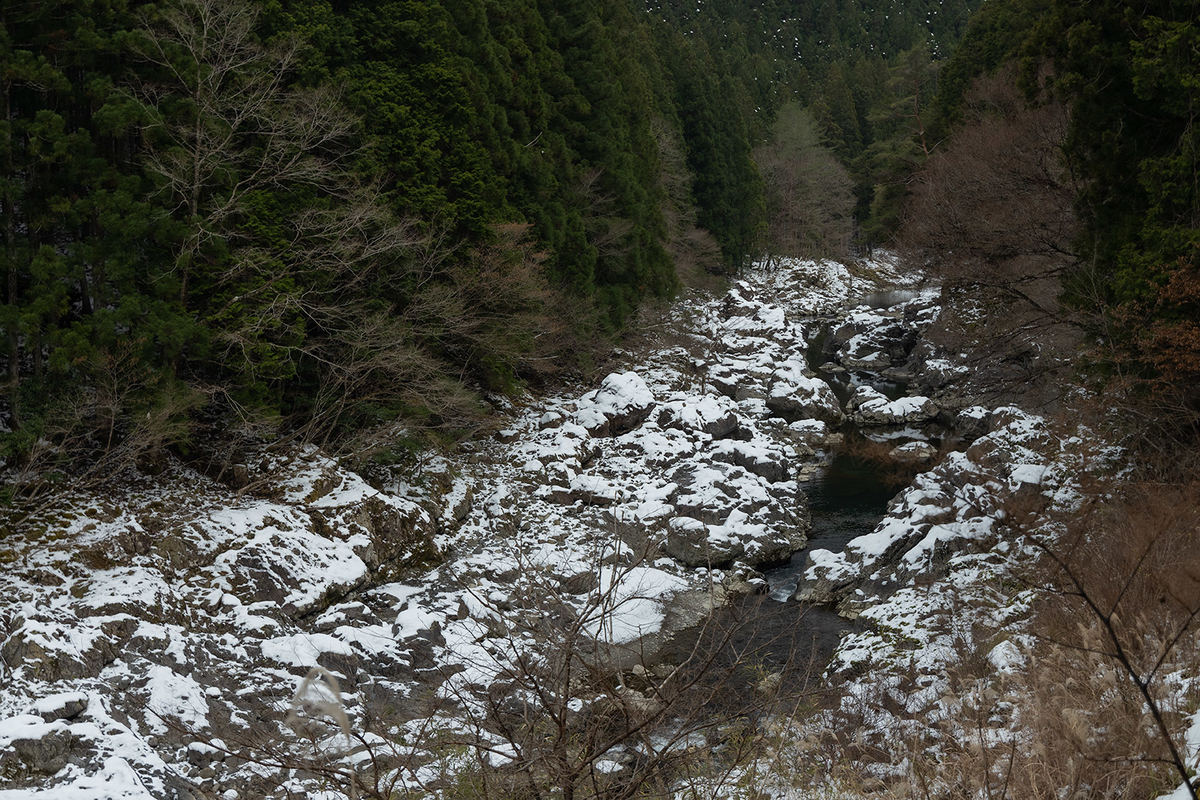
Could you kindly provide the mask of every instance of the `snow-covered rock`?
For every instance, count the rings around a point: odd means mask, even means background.
[[[0,616],[0,776],[32,796],[162,798],[319,796],[317,779],[226,755],[229,733],[281,730],[288,699],[312,668],[338,681],[322,698],[340,699],[355,731],[393,744],[420,709],[414,697],[445,701],[439,725],[512,689],[510,657],[544,648],[556,626],[584,620],[595,639],[590,657],[621,668],[646,670],[675,634],[699,623],[732,593],[755,585],[754,567],[783,561],[804,545],[810,517],[799,479],[813,470],[843,415],[829,384],[808,373],[805,360],[814,315],[833,315],[873,285],[839,263],[786,260],[747,274],[726,298],[692,300],[671,317],[677,329],[669,345],[626,363],[595,386],[511,405],[501,432],[433,465],[433,455],[372,484],[315,449],[258,453],[246,461],[240,494],[175,461],[158,477],[138,476],[100,493],[66,497],[22,538],[5,540],[14,555],[0,575],[8,606]],[[1009,476],[1018,487],[1032,487],[1036,460],[1023,458],[1029,468]],[[324,744],[339,740],[337,725],[329,719]],[[350,765],[355,757],[333,749],[324,755]]]
[[[664,547],[666,552],[673,558],[688,567],[717,567],[726,566],[745,552],[745,546],[740,539],[727,525],[711,525],[689,516],[678,516],[670,521]]]
[[[895,460],[903,462],[929,462],[937,456],[937,448],[928,442],[920,441],[912,441],[897,446],[888,452],[889,457]]]
[[[768,408],[788,420],[815,419],[836,425],[845,419],[836,395],[826,382],[809,374],[803,362],[794,360],[780,365],[773,373],[766,402]]]
[[[714,445],[710,452],[714,460],[739,466],[771,483],[776,483],[787,480],[790,472],[786,453],[782,446],[753,442],[723,441]]]
[[[660,427],[702,432],[715,439],[722,439],[732,435],[738,430],[739,422],[735,405],[728,398],[709,395],[701,395],[670,400],[659,405],[657,422]]]
[[[1026,509],[1049,499],[1042,495],[1046,484],[1052,484],[1047,453],[1053,451],[1043,420],[1014,408],[1004,408],[994,414],[1004,424],[974,443],[966,452],[952,452],[934,468],[917,476],[912,485],[894,498],[887,514],[874,530],[850,541],[842,553],[817,550],[812,551],[796,598],[809,602],[840,602],[840,610],[852,615],[871,604],[872,598],[884,596],[917,579],[937,578],[954,555],[984,547],[996,541],[1007,503],[1019,501]]]
[[[634,372],[608,374],[597,389],[581,397],[580,406],[575,418],[593,437],[618,436],[636,428],[649,417],[656,404],[652,393],[644,380]]]
[[[859,386],[849,400],[846,406],[857,423],[865,425],[889,425],[926,422],[937,417],[939,410],[937,406],[929,397],[902,397],[891,401],[879,391],[870,386]]]

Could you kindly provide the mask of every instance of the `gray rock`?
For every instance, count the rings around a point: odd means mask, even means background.
[[[24,629],[17,630],[0,649],[0,657],[11,669],[21,664],[32,676],[50,682],[68,679],[93,678],[99,675],[102,669],[115,661],[123,652],[127,643],[139,626],[139,622],[130,616],[103,622],[99,627],[99,635],[95,636],[87,647],[69,656],[62,650],[48,650],[42,646],[39,635],[27,635]]]
[[[248,465],[240,463],[232,465],[232,473],[231,486],[236,489],[240,489],[246,487],[250,481],[250,473]]]
[[[857,423],[868,425],[888,425],[921,423],[934,419],[940,413],[937,406],[929,397],[902,397],[891,402],[879,391],[867,386],[859,386],[846,405]]]
[[[742,561],[751,567],[760,568],[780,564],[786,561],[795,553],[803,549],[807,541],[808,526],[800,527],[781,526],[770,529],[766,535],[756,538],[746,545]]]
[[[955,433],[964,441],[970,443],[988,434],[992,428],[992,413],[984,408],[976,406],[964,409],[955,416],[952,427]]]
[[[171,534],[160,539],[153,544],[153,552],[168,563],[173,570],[185,571],[210,563],[213,558],[200,548],[196,547],[194,543],[179,535]]]
[[[357,533],[366,533],[371,545],[356,548],[355,552],[373,572],[388,575],[396,575],[440,563],[443,557],[435,543],[436,525],[432,515],[415,505],[401,507],[388,502],[379,496],[372,496],[355,505],[330,509],[312,509],[308,512],[317,533],[330,538],[346,539]],[[280,567],[253,563],[256,584],[261,586],[264,571],[280,572]],[[278,595],[283,587],[266,586],[265,590]],[[466,496],[473,500],[473,494],[469,490]],[[289,584],[285,576],[284,587]]]
[[[737,539],[722,532],[714,535],[709,525],[692,517],[675,517],[669,524],[664,548],[667,554],[683,565],[690,567],[716,567],[729,564],[745,552],[745,546]]]
[[[53,722],[59,720],[73,720],[88,708],[89,699],[87,695],[81,692],[69,692],[40,699],[28,713],[37,715],[47,722]]]
[[[736,414],[732,409],[721,407],[712,402],[690,403],[686,401],[676,401],[660,405],[656,421],[661,428],[672,428],[685,431],[700,431],[718,439],[727,438],[737,431],[740,423]]]
[[[918,334],[914,328],[884,314],[850,321],[833,330],[826,342],[825,348],[828,353],[836,352],[838,362],[848,368],[877,370],[904,363],[918,342]]]
[[[789,476],[788,463],[781,450],[739,443],[724,443],[730,446],[720,448],[714,451],[712,457],[714,461],[729,463],[742,467],[751,473],[759,476],[772,483],[786,481]]]
[[[500,430],[495,433],[495,439],[502,444],[510,444],[515,442],[521,437],[521,431],[513,428]]]
[[[765,403],[772,412],[786,420],[791,421],[814,419],[835,425],[840,424],[845,418],[836,396],[826,383],[817,379],[798,386],[794,382],[779,381],[772,384]]]
[[[8,750],[0,754],[0,774],[15,778],[23,773],[27,775],[54,775],[66,767],[71,751],[76,739],[65,725],[33,738],[14,738],[10,741]]]
[[[927,442],[915,441],[899,445],[889,452],[889,457],[895,460],[903,462],[930,462],[937,456],[937,448]]]
[[[635,429],[648,419],[656,404],[644,381],[634,373],[628,372],[623,374],[612,373],[603,380],[599,388],[581,398],[580,407],[576,414],[577,421],[595,438],[616,437]]]
[[[344,692],[353,692],[357,683],[360,670],[360,658],[354,654],[337,653],[325,651],[319,654],[316,660],[317,664],[339,676],[339,688]]]
[[[474,498],[474,486],[467,485],[450,510],[450,515],[454,522],[459,523],[463,522],[467,517],[472,509]]]

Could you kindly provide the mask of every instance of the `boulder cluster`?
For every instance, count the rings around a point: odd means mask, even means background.
[[[848,298],[870,292],[872,284],[829,262],[789,262],[776,271],[750,273],[720,299],[692,299],[676,307],[662,337],[643,354],[618,353],[616,367],[600,382],[552,397],[528,398],[493,439],[466,443],[452,455],[421,454],[416,465],[370,483],[312,447],[287,451],[266,446],[240,463],[235,487],[215,481],[177,462],[158,475],[126,475],[102,491],[69,494],[4,542],[6,603],[0,620],[0,776],[13,788],[110,786],[113,797],[287,797],[318,785],[321,777],[294,774],[305,740],[286,724],[290,699],[303,679],[318,673],[349,724],[371,736],[322,758],[362,759],[363,742],[418,726],[431,712],[420,698],[454,698],[449,710],[509,691],[512,659],[526,648],[545,649],[559,623],[593,634],[595,652],[634,654],[623,668],[648,665],[677,632],[695,624],[732,595],[764,588],[760,572],[804,547],[810,519],[804,487],[847,417],[869,427],[917,423],[938,413],[927,398],[886,399],[848,379],[856,369],[901,369],[934,295],[926,293],[897,311],[858,310],[838,325]],[[824,374],[812,367],[815,342],[827,327]],[[830,569],[822,586],[847,583]]]

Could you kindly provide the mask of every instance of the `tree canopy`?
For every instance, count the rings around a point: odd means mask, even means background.
[[[970,4],[905,0],[750,4],[551,0],[172,0],[144,4],[113,0],[7,4],[0,11],[0,198],[3,250],[0,315],[4,380],[0,448],[10,458],[29,460],[42,442],[75,440],[98,452],[133,436],[135,421],[162,415],[164,433],[146,441],[182,441],[201,417],[248,430],[287,426],[313,436],[345,436],[396,420],[442,428],[469,428],[480,394],[560,371],[592,341],[624,324],[644,299],[669,297],[680,287],[680,271],[734,272],[767,249],[772,185],[751,153],[780,134],[775,115],[797,101],[810,109],[803,148],[838,155],[853,180],[857,228],[839,211],[838,240],[883,241],[891,232],[904,175],[919,162],[920,115],[936,61],[951,51],[966,21]],[[837,174],[825,155],[814,180]],[[819,190],[845,197],[838,177]]]

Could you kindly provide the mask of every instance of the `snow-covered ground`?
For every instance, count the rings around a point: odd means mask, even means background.
[[[616,368],[599,383],[555,396],[524,398],[496,439],[469,443],[451,457],[431,456],[393,485],[374,487],[314,449],[253,455],[250,490],[237,492],[176,463],[159,476],[125,476],[104,492],[71,494],[0,542],[0,788],[0,798],[332,797],[339,770],[357,770],[383,749],[394,788],[432,786],[444,768],[419,750],[423,735],[459,729],[475,704],[491,703],[532,657],[545,659],[555,631],[569,630],[592,663],[643,671],[678,632],[695,624],[728,598],[766,587],[758,568],[781,562],[804,545],[809,521],[803,483],[819,468],[828,438],[848,415],[863,425],[918,423],[940,412],[929,398],[888,398],[861,385],[844,408],[825,379],[808,367],[809,341],[834,320],[830,369],[898,369],[913,338],[937,316],[933,290],[891,308],[856,307],[850,300],[905,281],[886,260],[851,269],[830,262],[787,261],[772,271],[751,271],[720,298],[688,298],[673,309],[652,346],[618,355]],[[884,736],[903,727],[894,705],[935,705],[964,626],[1010,627],[1027,612],[1028,593],[995,590],[1022,551],[1004,536],[1004,517],[1013,502],[1071,503],[1077,441],[1056,439],[1039,419],[1014,409],[972,409],[958,415],[979,436],[965,451],[952,453],[896,497],[886,519],[840,554],[815,550],[800,595],[832,603],[872,625],[842,643],[829,669],[846,687],[843,713],[857,702]],[[985,654],[998,670],[1018,668],[1021,656],[1019,628]],[[496,738],[487,758],[502,764],[512,748]],[[328,723],[298,738],[296,716]],[[580,695],[575,711],[601,699]],[[921,678],[900,687],[901,671]],[[777,775],[780,796],[794,791]]]

